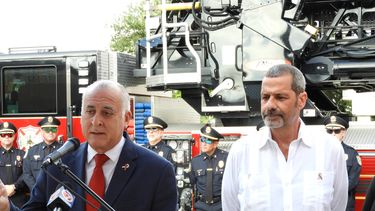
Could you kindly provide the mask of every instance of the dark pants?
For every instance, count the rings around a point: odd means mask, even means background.
[[[197,211],[222,211],[222,206],[221,201],[220,201],[216,203],[211,204],[207,204],[204,202],[199,200],[195,202],[194,206],[196,210]]]

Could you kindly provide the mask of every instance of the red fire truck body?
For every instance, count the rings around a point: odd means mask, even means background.
[[[126,54],[104,51],[78,51],[74,52],[49,52],[0,54],[0,94],[1,98],[0,109],[0,122],[9,121],[13,123],[18,129],[17,145],[21,148],[26,149],[31,145],[42,140],[37,125],[38,121],[44,117],[51,115],[57,117],[61,122],[58,133],[63,140],[70,137],[76,137],[82,141],[84,140],[82,135],[80,123],[81,101],[82,93],[85,88],[96,80],[105,79],[117,81],[123,84],[128,84],[135,83],[131,76],[135,63],[134,57]]]

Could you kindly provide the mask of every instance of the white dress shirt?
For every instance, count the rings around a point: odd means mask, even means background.
[[[348,194],[348,178],[346,170],[346,163],[343,149],[339,142],[333,137],[323,132],[310,131],[301,120],[300,128],[297,140],[292,141],[289,147],[288,157],[287,161],[276,142],[272,140],[269,128],[248,136],[235,142],[232,146],[228,157],[222,185],[222,203],[223,211],[253,211],[251,210],[261,211],[344,211],[346,207]]]
[[[113,175],[115,168],[116,165],[119,159],[122,149],[124,145],[125,141],[124,137],[123,136],[117,145],[116,145],[110,150],[104,153],[109,157],[109,160],[102,166],[105,179],[105,189],[106,191],[108,187],[111,179]],[[89,184],[89,182],[91,178],[96,164],[95,161],[94,156],[98,153],[89,145],[88,144],[88,149],[86,167],[86,184]]]

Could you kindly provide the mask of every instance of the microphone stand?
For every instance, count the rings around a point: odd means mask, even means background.
[[[57,167],[66,175],[70,178],[82,188],[91,196],[100,203],[100,205],[104,207],[108,210],[111,211],[115,211],[108,203],[99,196],[91,189],[81,180],[70,170],[68,166],[60,162],[61,163],[56,164]]]

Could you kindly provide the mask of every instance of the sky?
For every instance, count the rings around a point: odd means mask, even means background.
[[[75,50],[105,50],[109,49],[112,32],[111,26],[121,15],[125,14],[129,5],[135,2],[134,0],[0,0],[0,53],[7,53],[9,48],[16,47],[49,46],[56,46],[58,51]]]

